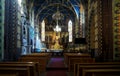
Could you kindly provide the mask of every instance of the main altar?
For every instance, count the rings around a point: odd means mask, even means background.
[[[53,23],[53,24],[48,25],[52,27],[51,29],[53,30],[46,31],[45,36],[46,34],[46,40],[45,40],[47,43],[47,48],[52,52],[63,52],[64,45],[66,38],[67,40],[68,35],[68,31],[65,30],[64,32],[62,28],[63,24],[64,23],[60,22],[64,20],[64,15],[59,11],[59,7],[58,5],[56,12],[52,15]],[[50,28],[45,27],[48,29]]]
[[[53,36],[53,44],[51,45],[50,52],[52,52],[52,56],[62,56],[63,54],[63,46],[64,45],[60,44],[60,33],[55,33],[54,35],[56,36]]]
[[[60,33],[55,33],[57,34],[53,34],[56,36],[53,36],[53,44],[51,46],[51,51],[57,52],[58,51],[62,51],[63,49],[63,45],[60,44]]]

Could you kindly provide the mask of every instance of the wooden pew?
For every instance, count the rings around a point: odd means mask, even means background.
[[[49,60],[51,56],[51,54],[47,53],[31,53],[33,54],[22,55],[19,59],[19,61],[24,62],[31,62],[29,61],[34,62],[38,62],[39,63],[38,66],[39,64],[38,68],[39,72],[45,72],[46,71],[46,67]]]
[[[4,74],[0,74],[0,76],[18,76],[18,74],[17,73],[13,73],[9,74],[3,73]]]
[[[37,66],[39,73],[41,72],[45,72],[46,70],[46,64],[47,66],[46,62],[47,61],[43,58],[30,57],[25,58],[27,57],[20,57],[19,60],[21,62],[38,62],[38,68]]]
[[[115,70],[119,69],[120,70],[120,62],[102,62],[101,63],[100,62],[99,63],[97,62],[97,63],[76,63],[76,64],[74,64],[74,76],[82,76],[82,75],[87,75],[88,73],[87,72],[90,72],[91,71],[91,75],[92,75],[92,73],[94,73],[95,72],[95,69],[98,69],[98,72],[102,74],[103,72],[107,72],[107,71],[110,72],[108,69],[114,69]],[[102,72],[102,70],[100,70],[101,69],[107,70]],[[113,72],[111,71],[113,73],[114,71]],[[119,72],[117,71],[117,72]],[[91,69],[91,70],[90,70]],[[83,72],[84,71],[84,72]],[[87,73],[87,74],[86,73]],[[95,76],[96,76],[96,75]]]
[[[48,62],[50,60],[52,53],[48,53],[47,51],[47,53],[43,52],[41,53],[34,53],[25,55],[25,56],[30,56],[28,55],[33,56],[40,56],[42,58],[46,58]],[[23,55],[23,56],[24,56],[24,55]]]
[[[34,74],[36,75],[40,75],[40,72],[38,68],[39,67],[39,63],[37,62],[33,62],[27,61],[29,62],[4,62],[6,63],[2,62],[0,63],[3,64],[1,63],[6,64],[13,64],[17,65],[16,64],[20,65],[24,65],[31,64],[36,66],[32,66],[30,67],[32,72],[36,73]],[[33,71],[32,69],[36,69]]]
[[[89,54],[75,53],[64,53],[64,56],[65,62],[68,66],[69,60],[71,58],[91,58],[91,55]]]
[[[38,75],[37,71],[36,66],[37,63],[29,62],[0,62],[0,74],[4,76],[10,75],[9,76],[11,75],[12,76],[37,76]]]
[[[72,57],[74,58],[69,58],[68,69],[69,73],[70,71],[74,71],[74,64],[77,63],[95,63],[95,59],[93,58],[78,58],[80,57],[76,58]]]
[[[112,69],[83,69],[83,73],[82,76],[120,76],[120,69],[116,69],[110,68]]]
[[[81,62],[81,60],[78,59],[83,58],[91,58],[91,55],[90,54],[80,53],[64,53],[64,57],[66,66],[68,67],[68,71],[71,71],[71,68],[74,68],[70,66],[72,65],[70,64],[74,65],[72,64],[76,62]],[[85,59],[85,63],[86,62],[89,60],[86,61]],[[83,63],[84,60],[82,60]]]
[[[32,53],[30,54],[20,56],[23,57],[38,57],[46,59],[47,63],[50,59],[52,54],[50,53]]]

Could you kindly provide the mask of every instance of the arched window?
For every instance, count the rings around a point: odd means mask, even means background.
[[[72,21],[70,20],[69,19],[68,26],[69,38],[69,42],[72,42]]]
[[[44,41],[45,41],[45,24],[44,19],[41,24],[41,40]]]

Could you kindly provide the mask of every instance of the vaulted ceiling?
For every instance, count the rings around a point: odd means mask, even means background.
[[[59,7],[59,11],[63,14],[64,14],[65,18],[74,19],[76,16],[77,15],[79,14],[79,8],[80,0],[34,0],[34,7],[35,13],[37,16],[37,18],[38,16],[41,22],[44,18],[51,18],[54,13],[56,12],[58,7]]]
[[[80,14],[80,4],[84,4],[83,5],[87,4],[88,0],[28,0],[28,2],[31,1],[33,2],[33,6],[36,16],[39,17],[40,22],[41,21],[45,18],[47,18],[54,14],[57,10],[57,7],[59,7],[59,11],[64,14],[65,17],[68,18],[73,19],[78,15]]]
[[[55,25],[53,23],[55,22],[52,20],[52,16],[55,12],[56,14],[56,12],[59,7],[60,14],[61,12],[64,16],[64,20],[60,22],[64,23],[63,22],[65,23],[62,25],[65,25],[66,20],[69,19],[70,19],[74,22],[77,17],[79,17],[80,13],[80,3],[84,4],[87,3],[88,0],[32,0],[33,2],[33,6],[35,14],[35,15],[40,22],[45,19],[47,19],[48,23],[52,25]]]

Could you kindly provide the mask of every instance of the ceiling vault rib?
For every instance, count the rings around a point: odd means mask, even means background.
[[[62,6],[66,7],[67,8],[73,12],[75,14],[76,14],[75,11],[73,11],[72,7],[69,7],[63,4],[57,3],[53,3],[55,4],[50,4],[46,6],[45,6],[39,11],[38,12],[36,16],[37,19],[39,15],[42,11],[43,10],[51,6],[53,6],[59,4]]]

